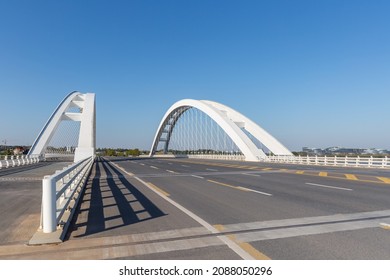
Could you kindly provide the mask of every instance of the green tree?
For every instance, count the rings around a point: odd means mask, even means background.
[[[104,154],[106,155],[104,156],[115,156],[116,154],[116,152],[112,149],[106,149]]]
[[[137,157],[141,154],[140,150],[136,148],[137,149],[130,149],[126,151],[126,153],[128,156],[132,156]]]

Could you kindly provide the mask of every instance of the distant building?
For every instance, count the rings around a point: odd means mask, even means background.
[[[306,154],[310,156],[313,155],[321,155],[323,154],[323,150],[318,148],[313,148],[303,147],[302,151]]]
[[[331,147],[324,149],[314,148],[302,147],[302,152],[310,156],[315,156],[315,155],[319,156],[328,155],[338,155],[342,156],[351,155],[390,155],[390,150],[372,148],[368,149],[356,148]]]
[[[23,147],[19,146],[17,147],[15,147],[13,151],[14,155],[22,155],[24,153],[25,149]]]

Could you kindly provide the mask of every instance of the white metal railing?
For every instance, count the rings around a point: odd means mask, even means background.
[[[224,154],[223,154],[189,154],[184,157],[198,159],[203,159],[222,160],[243,161],[245,161],[245,156],[243,155]]]
[[[152,157],[159,158],[187,158],[200,159],[221,160],[241,161],[245,161],[245,156],[243,155],[223,154],[156,154]],[[151,157],[148,155],[141,155],[140,158],[145,157]]]
[[[351,157],[345,156],[346,157],[331,156],[325,156],[321,157],[317,156],[269,156],[265,161],[271,162],[286,163],[308,165],[318,165],[331,166],[354,167],[381,168],[390,168],[390,160],[387,156],[382,158],[370,157]]]
[[[0,169],[18,166],[33,164],[37,163],[43,160],[44,158],[40,155],[18,155],[16,156],[0,156]]]
[[[58,226],[63,226],[70,221],[74,209],[77,203],[77,200],[85,184],[88,177],[94,161],[94,157],[90,157],[73,164],[61,171],[58,171],[54,174],[49,176],[45,176],[42,182],[42,202],[41,223],[41,227],[44,233],[50,233],[55,232]],[[75,197],[77,193],[77,198]]]

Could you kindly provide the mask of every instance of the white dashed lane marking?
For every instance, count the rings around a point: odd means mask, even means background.
[[[306,183],[306,185],[314,186],[319,187],[331,189],[333,189],[347,191],[353,191],[353,190],[348,188],[344,188],[332,186],[318,184],[312,183]]]

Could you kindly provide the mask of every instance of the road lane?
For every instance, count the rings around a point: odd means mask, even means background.
[[[327,176],[334,170],[317,167],[309,169],[317,172],[318,176],[303,176],[290,171],[292,166],[258,166],[257,164],[239,163],[201,162],[193,163],[187,159],[183,165],[183,160],[150,160],[144,162],[144,168],[149,164],[158,167],[168,166],[167,161],[171,163],[168,170],[176,172],[169,174],[151,174],[142,169],[138,169],[139,174],[142,178],[170,194],[170,198],[184,206],[209,223],[221,229],[226,225],[298,218],[314,218],[326,215],[351,214],[380,210],[389,210],[390,185],[374,183],[358,180],[351,169],[336,169],[338,173],[344,172],[350,175],[343,178],[335,178]],[[378,230],[382,236],[384,231],[380,226],[380,221],[387,217],[367,222],[358,222],[350,224],[314,229],[307,228],[307,233],[298,234],[297,238],[286,233],[285,237],[271,238],[265,241],[258,237],[257,231],[244,238],[242,234],[236,236],[238,242],[246,242],[261,253],[262,245],[266,244],[266,255],[276,258],[281,258],[278,254],[273,254],[273,249],[277,252],[281,251],[277,244],[279,239],[286,239],[303,238],[324,235],[341,235],[355,233],[359,235],[361,231]],[[336,243],[322,255],[320,251],[310,254],[297,254],[310,258],[326,258],[332,250],[338,251]],[[361,246],[370,252],[370,258],[377,258],[374,253],[378,246],[375,241],[371,240]],[[366,256],[352,250],[346,250],[351,252],[350,259]],[[377,175],[375,171],[370,170],[366,172],[356,172],[370,176]],[[133,174],[138,175],[130,166],[123,163]],[[387,178],[389,172],[380,171],[380,175]],[[260,192],[272,194],[272,197],[261,196]],[[244,190],[256,190],[258,194]],[[290,254],[286,254],[287,258],[295,258]],[[342,254],[334,254],[342,259]],[[324,188],[319,186],[327,186],[333,188]]]
[[[73,244],[81,239],[93,249],[99,239],[103,244],[110,243],[113,247],[108,247],[111,259],[153,258],[154,255],[165,254],[165,258],[171,259],[180,256],[194,256],[202,252],[202,258],[217,258],[240,259],[239,255],[224,243],[225,237],[216,235],[195,219],[171,203],[168,198],[169,194],[150,182],[144,182],[129,172],[124,172],[118,161],[114,162],[99,160],[95,165],[92,172],[91,181],[88,185],[80,206],[80,210],[74,220],[74,225],[68,241]],[[106,258],[103,251],[96,247],[92,252],[97,259]],[[136,165],[130,165],[143,174],[150,167],[144,162],[141,169]],[[218,253],[209,249],[209,245],[222,247]],[[80,256],[85,256],[86,252],[80,247]],[[101,192],[105,195],[97,195]]]
[[[0,258],[7,259],[208,259],[237,259],[241,258],[276,259],[390,259],[389,220],[390,185],[384,179],[390,178],[390,171],[385,171],[269,164],[264,163],[231,162],[178,159],[125,159],[113,158],[112,162],[98,161],[95,165],[73,225],[67,241],[54,247],[49,246],[27,247],[17,242],[23,238],[16,238],[17,234],[0,247]],[[9,182],[17,184],[32,181],[35,170],[9,176],[0,176],[0,186],[5,186],[2,191],[10,191]],[[26,226],[31,217],[26,217],[23,221],[17,220],[21,227]],[[22,206],[17,212],[26,210]],[[325,188],[318,185],[333,187]]]

